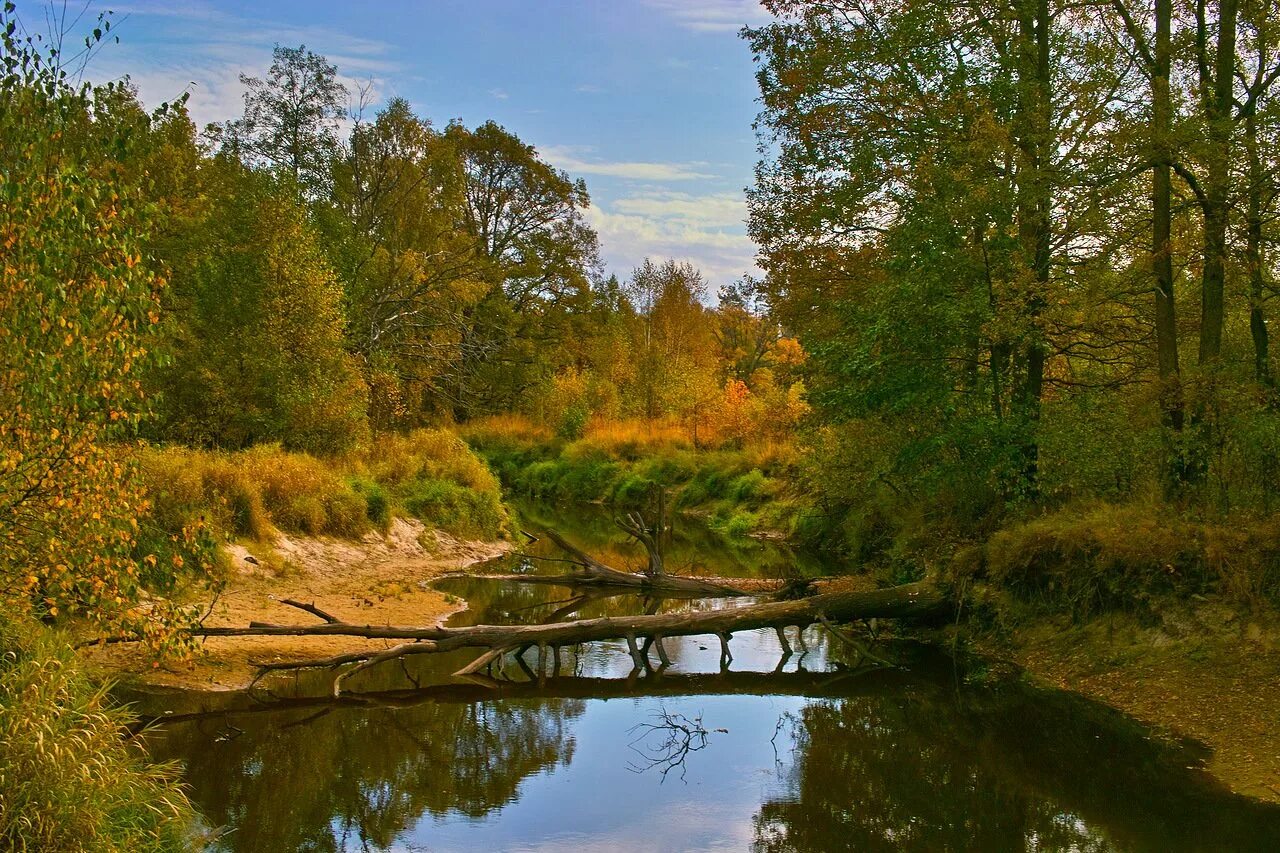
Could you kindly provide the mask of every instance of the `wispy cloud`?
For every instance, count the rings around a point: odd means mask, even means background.
[[[581,84],[575,87],[576,92],[590,94],[603,94],[606,90],[602,87],[595,84]]]
[[[509,94],[504,90],[500,88],[494,88],[489,90],[490,96],[498,100],[506,100],[509,98]]]
[[[735,32],[745,25],[758,25],[769,20],[770,16],[758,0],[644,0],[648,5],[670,16],[687,29],[702,32]]]
[[[313,25],[299,25],[234,15],[208,3],[139,1],[115,7],[122,42],[101,52],[87,68],[89,78],[100,81],[129,76],[145,104],[155,105],[189,92],[188,108],[197,126],[232,118],[241,113],[244,88],[239,75],[261,76],[267,72],[275,44],[304,45],[325,56],[340,68],[340,79],[354,98],[363,87],[370,87],[372,100],[379,101],[388,77],[402,68],[388,43],[352,35],[339,29]],[[130,40],[129,30],[145,18],[151,18],[164,39],[144,46]]]
[[[613,161],[583,158],[591,149],[580,146],[545,146],[539,151],[549,162],[572,173],[613,177],[641,181],[684,181],[716,178],[715,174],[705,171],[707,164],[700,162],[681,163],[677,162]]]
[[[657,218],[687,227],[702,228],[743,228],[748,213],[745,198],[742,193],[729,192],[698,195],[684,192],[664,191],[654,191],[629,196],[617,200],[614,206],[620,213]]]

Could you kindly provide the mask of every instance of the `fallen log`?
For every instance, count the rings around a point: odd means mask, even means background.
[[[691,577],[657,573],[633,573],[620,571],[601,562],[572,544],[554,530],[549,530],[544,534],[559,548],[572,556],[572,562],[581,567],[579,571],[554,576],[524,575],[510,575],[509,579],[519,582],[557,584],[571,586],[613,586],[630,588],[646,592],[669,592],[692,593],[718,597],[745,596],[753,593],[730,585]]]
[[[340,695],[343,682],[353,674],[381,662],[411,655],[439,653],[468,648],[483,649],[483,654],[455,674],[473,674],[508,653],[522,654],[526,649],[537,648],[539,661],[546,660],[547,651],[593,641],[625,640],[637,668],[646,668],[648,647],[656,646],[661,657],[663,637],[703,635],[717,635],[722,645],[722,660],[732,660],[728,644],[735,631],[796,626],[801,629],[823,621],[850,621],[872,618],[927,618],[940,616],[952,610],[951,598],[935,585],[922,582],[875,591],[829,593],[795,601],[771,602],[709,611],[601,618],[536,625],[482,625],[453,628],[421,628],[333,623],[310,626],[264,625],[246,628],[203,628],[194,632],[201,636],[353,636],[374,639],[394,639],[406,641],[387,649],[342,654],[330,658],[266,663],[259,667],[258,679],[272,671],[336,667],[351,663],[358,664],[334,677],[332,694]],[[644,638],[644,653],[636,638]]]

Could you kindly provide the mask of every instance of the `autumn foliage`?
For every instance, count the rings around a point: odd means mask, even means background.
[[[128,127],[113,126],[108,108],[114,91],[70,88],[50,62],[16,39],[11,26],[5,36],[0,94],[0,247],[0,458],[0,597],[42,616],[80,612],[109,625],[126,624],[159,639],[187,614],[163,602],[140,607],[145,587],[167,586],[177,570],[200,571],[204,543],[198,527],[175,532],[163,555],[140,552],[138,519],[149,511],[128,439],[146,411],[140,377],[158,315],[158,291],[164,283],[143,255],[154,212],[141,182],[119,161]]]

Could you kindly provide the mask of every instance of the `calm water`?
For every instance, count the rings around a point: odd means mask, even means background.
[[[1017,687],[971,687],[943,654],[906,643],[889,649],[905,668],[867,671],[813,629],[806,634],[808,650],[784,660],[773,632],[743,632],[733,637],[733,664],[721,670],[718,644],[695,638],[667,642],[675,665],[663,673],[633,673],[623,644],[595,644],[564,654],[559,675],[541,678],[512,664],[497,687],[462,683],[448,677],[468,656],[395,662],[351,678],[347,689],[362,692],[337,703],[323,698],[324,685],[310,678],[278,678],[260,698],[171,694],[143,696],[142,711],[172,715],[146,737],[156,757],[183,761],[193,796],[208,825],[225,828],[216,849],[229,851],[356,850],[709,850],[822,851],[850,850],[1280,850],[1280,809],[1227,794],[1197,769],[1201,756],[1190,747],[1161,743],[1123,716],[1071,697]],[[695,607],[734,606],[736,602],[641,601],[627,595],[578,601],[564,588],[458,580],[448,588],[472,604],[455,622],[526,622]],[[701,560],[709,573],[762,573],[786,553],[768,549],[746,556],[721,549]],[[579,541],[607,551],[610,545],[580,534]]]

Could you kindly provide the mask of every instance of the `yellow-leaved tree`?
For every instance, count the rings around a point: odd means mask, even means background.
[[[147,497],[136,473],[131,435],[146,411],[139,381],[163,283],[143,251],[159,211],[145,199],[145,175],[129,166],[129,139],[146,130],[151,118],[141,114],[130,120],[98,105],[117,101],[117,88],[72,87],[54,52],[43,56],[31,39],[19,36],[11,4],[5,4],[0,74],[0,603],[46,619],[81,613],[103,626],[140,632],[157,644],[167,643],[193,614],[158,597],[149,601],[145,591],[170,588],[175,578],[208,569],[209,541],[198,527],[144,547],[139,540],[139,520],[148,513]]]

